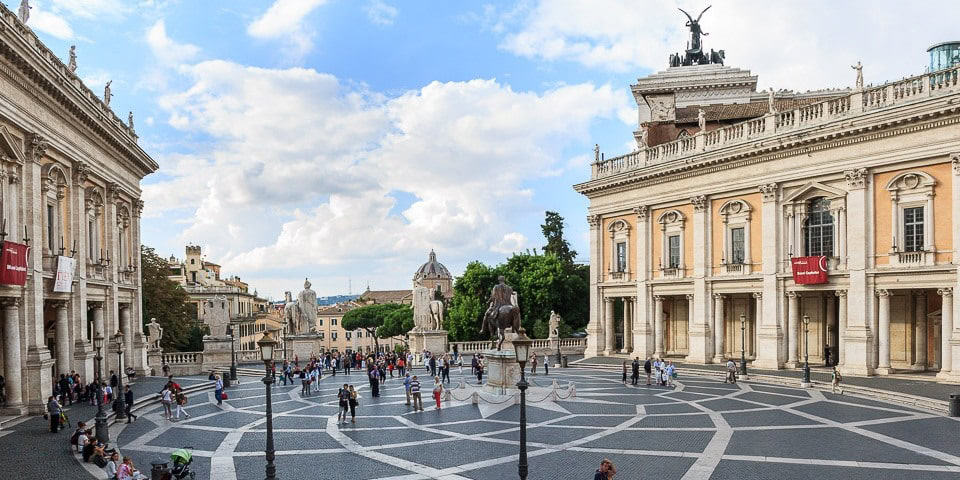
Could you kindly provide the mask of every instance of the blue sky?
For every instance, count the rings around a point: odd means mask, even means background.
[[[411,276],[432,247],[456,275],[473,259],[497,264],[515,251],[543,245],[539,227],[546,209],[559,211],[567,220],[567,236],[586,260],[586,202],[570,186],[587,178],[594,142],[609,156],[631,150],[636,113],[629,86],[636,78],[664,68],[668,54],[682,49],[687,38],[678,6],[696,12],[707,5],[701,1],[564,0],[483,2],[364,0],[189,1],[185,0],[35,0],[29,24],[52,49],[65,57],[70,45],[77,45],[79,76],[97,93],[112,78],[113,108],[123,118],[132,109],[141,144],[160,164],[162,169],[144,180],[143,242],[162,254],[182,257],[184,243],[202,244],[209,258],[269,296],[296,289],[308,275],[321,296],[346,292],[349,278],[355,292],[370,284],[373,289],[409,288]],[[903,9],[900,2],[806,2],[718,1],[703,18],[706,48],[726,49],[728,64],[760,75],[759,87],[803,89],[851,86],[854,77],[850,65],[861,59],[868,84],[922,72],[927,45],[952,38],[958,6],[942,5],[936,17],[924,9]]]

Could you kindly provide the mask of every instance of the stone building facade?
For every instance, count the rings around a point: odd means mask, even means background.
[[[8,9],[0,5],[0,198],[5,240],[30,244],[27,280],[24,286],[0,285],[0,307],[2,311],[2,371],[5,378],[6,412],[42,412],[55,375],[77,371],[86,381],[94,377],[93,336],[107,337],[102,354],[106,370],[117,370],[120,354],[124,367],[131,366],[141,373],[146,371],[146,342],[142,327],[140,268],[140,216],[142,209],[140,179],[159,168],[156,162],[138,146],[134,128],[122,122],[104,102],[96,95]],[[59,255],[73,257],[78,265],[69,293],[54,293],[52,287]],[[113,336],[120,331],[122,340],[119,350]]]
[[[616,355],[674,357],[701,364],[739,358],[742,349],[757,368],[795,368],[808,353],[811,362],[838,361],[843,372],[868,375],[908,371],[937,371],[940,381],[960,382],[960,134],[960,69],[957,65],[882,85],[804,93],[755,91],[757,76],[722,64],[673,67],[640,80],[632,87],[639,109],[638,150],[607,159],[597,153],[589,180],[573,187],[589,199],[591,304],[587,356]],[[823,257],[826,283],[806,284],[795,281],[793,263],[803,257]]]

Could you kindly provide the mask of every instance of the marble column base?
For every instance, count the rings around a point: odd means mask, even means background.
[[[890,367],[879,367],[875,369],[875,374],[878,375],[888,375],[892,374],[896,372],[896,370]]]

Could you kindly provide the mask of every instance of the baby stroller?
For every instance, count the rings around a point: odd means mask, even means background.
[[[192,462],[192,455],[187,449],[178,449],[171,453],[171,459],[173,462],[173,468],[171,472],[172,479],[179,480],[187,479],[194,480],[195,478],[195,473],[190,470],[189,466]]]

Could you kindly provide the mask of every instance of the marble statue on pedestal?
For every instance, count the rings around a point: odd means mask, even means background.
[[[556,314],[552,309],[549,320],[549,337],[559,337],[559,323],[561,319],[561,315]]]
[[[315,330],[318,311],[317,302],[317,293],[311,289],[311,283],[305,277],[304,288],[298,295],[297,300],[297,308],[299,315],[296,332],[295,333],[300,334],[309,333]]]
[[[858,90],[863,88],[864,84],[863,71],[863,65],[859,60],[856,65],[850,67],[857,72],[856,75],[855,86]]]
[[[493,287],[488,303],[488,308],[484,314],[480,333],[487,332],[497,336],[497,350],[500,350],[505,339],[506,328],[511,328],[515,332],[519,332],[521,328],[519,303],[517,295],[511,287],[505,283],[505,277],[499,275],[498,284]]]
[[[433,317],[431,309],[433,300],[433,291],[418,281],[414,283],[413,294],[414,326],[415,331],[431,330],[435,330]]]
[[[162,338],[163,333],[163,329],[161,325],[157,322],[156,318],[151,318],[151,322],[146,325],[148,330],[148,342],[149,348],[160,349],[160,341]]]
[[[293,335],[298,333],[298,329],[300,313],[297,307],[297,302],[292,297],[292,293],[289,291],[285,291],[285,301],[283,311],[284,319],[287,325],[287,330],[289,334]]]

